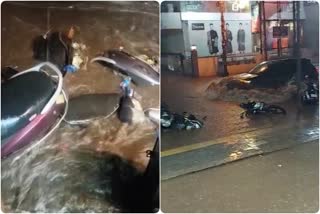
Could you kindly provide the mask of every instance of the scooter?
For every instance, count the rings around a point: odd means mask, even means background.
[[[244,118],[244,116],[254,115],[259,114],[269,113],[276,114],[281,114],[285,115],[286,113],[285,109],[279,106],[273,105],[269,105],[263,102],[258,102],[252,101],[254,102],[242,103],[241,102],[240,107],[246,110],[240,114],[240,118]]]
[[[107,51],[101,56],[96,57],[91,60],[91,62],[100,62],[101,64],[105,64],[109,67],[113,68],[117,73],[124,76],[124,77],[129,76],[132,78],[132,82],[138,85],[152,85],[152,86],[160,84],[160,80],[159,73],[151,66],[140,59],[135,57],[121,49],[119,50],[111,50]]]
[[[69,102],[69,110],[64,121],[71,125],[88,125],[92,120],[103,117],[107,118],[118,112],[119,119],[123,122],[132,122],[132,110],[140,108],[139,103],[131,96],[121,96],[124,94],[118,93],[110,93],[108,94],[87,94],[78,96],[70,99]],[[90,61],[91,63],[98,62],[103,65],[113,69],[114,74],[118,75],[124,80],[130,78],[129,84],[127,88],[130,88],[130,83],[132,82],[140,86],[148,86],[159,85],[159,74],[152,66],[140,59],[131,55],[120,48],[119,50],[111,50],[107,51],[101,56],[97,56]],[[156,119],[157,109],[145,110],[145,115],[154,122],[157,123]],[[124,92],[122,87],[122,91]]]
[[[63,77],[60,70],[56,66],[49,62],[43,62],[31,68],[16,74],[11,77],[1,85],[1,94],[2,98],[1,107],[1,158],[4,158],[17,151],[31,144],[32,145],[25,149],[30,150],[44,140],[59,127],[65,116],[68,108],[68,99],[67,95],[63,89]]]
[[[127,77],[121,82],[120,86],[122,91],[122,95],[120,99],[118,113],[118,117],[121,122],[130,124],[134,122],[142,121],[144,120],[140,120],[144,117],[146,117],[157,126],[161,125],[160,124],[160,109],[154,108],[149,108],[145,110],[143,110],[138,100],[135,99],[134,94],[135,94],[134,90],[130,87],[131,83],[131,77]]]

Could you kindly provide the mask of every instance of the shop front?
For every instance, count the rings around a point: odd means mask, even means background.
[[[282,57],[289,57],[293,56],[293,49],[295,41],[295,33],[299,24],[301,39],[301,47],[303,47],[303,41],[312,39],[305,39],[304,30],[304,21],[306,16],[303,3],[300,3],[300,16],[298,21],[294,21],[294,15],[295,10],[292,2],[278,1],[267,1],[263,2],[259,1],[234,0],[232,1],[224,1],[224,7],[222,10],[218,1],[192,1],[170,2],[167,5],[162,3],[162,10],[169,16],[170,13],[176,13],[180,23],[178,33],[173,33],[175,37],[171,36],[166,39],[162,39],[162,46],[168,50],[172,47],[177,52],[181,53],[186,61],[191,58],[191,46],[195,47],[197,52],[199,71],[198,76],[213,76],[221,74],[221,69],[225,70],[223,65],[227,64],[227,70],[230,75],[245,72],[249,70],[257,64],[264,60],[272,59]],[[223,30],[225,37],[225,55],[223,50]],[[162,20],[162,24],[165,25],[165,20]],[[224,29],[222,29],[222,23],[224,23]],[[222,59],[226,56],[226,60]]]
[[[264,36],[266,37],[265,42],[265,47],[267,54],[267,58],[280,57],[287,57],[293,56],[293,51],[295,39],[294,33],[298,28],[295,24],[294,18],[293,16],[296,10],[293,5],[293,2],[283,1],[278,1],[276,2],[264,2],[263,7],[264,13],[262,19],[265,25],[266,29]],[[306,16],[305,15],[304,5],[303,2],[300,2],[299,20],[297,20],[297,25],[299,25],[301,40],[302,42],[304,39],[304,33],[303,24]],[[303,47],[303,42],[301,44]]]
[[[196,46],[198,55],[199,76],[214,76],[219,74],[223,68],[222,56],[223,54],[223,43],[221,23],[221,10],[217,1],[181,2],[181,19],[187,24],[184,30],[187,35],[185,46],[185,53],[186,55],[190,54],[190,45]],[[226,44],[226,61],[228,70],[231,74],[244,72],[249,70],[251,68],[260,60],[260,56],[256,56],[259,49],[253,46],[252,17],[251,5],[249,1],[226,1],[223,16],[225,22]]]

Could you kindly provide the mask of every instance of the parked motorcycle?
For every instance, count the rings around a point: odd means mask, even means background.
[[[254,102],[242,103],[241,102],[240,107],[244,109],[245,109],[245,111],[241,113],[240,117],[243,118],[246,116],[252,115],[269,113],[276,114],[281,114],[285,115],[286,114],[286,110],[283,108],[279,106],[275,105],[269,105],[263,102],[256,102],[252,101]]]
[[[47,138],[59,125],[65,117],[68,107],[68,98],[62,86],[63,80],[62,74],[56,66],[49,62],[44,62],[22,72],[18,72],[1,85],[1,94],[2,98],[1,107],[1,159],[34,142],[28,149],[32,148]]]

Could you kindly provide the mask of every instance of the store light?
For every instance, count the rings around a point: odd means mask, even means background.
[[[232,3],[232,11],[239,11],[239,4],[237,2],[233,2],[235,3]]]
[[[243,9],[249,6],[249,2],[251,1],[248,0],[236,0],[232,2],[232,10],[235,11],[240,11],[238,10]]]
[[[191,50],[197,50],[197,46],[196,45],[192,45],[191,48]]]
[[[239,8],[242,9],[243,9],[248,6],[249,6],[249,0],[239,0],[239,1],[238,5],[239,3]]]
[[[289,29],[292,30],[294,29],[294,27],[293,23],[289,23]]]

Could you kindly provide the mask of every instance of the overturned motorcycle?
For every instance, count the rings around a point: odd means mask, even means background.
[[[244,109],[245,111],[240,114],[240,117],[243,118],[245,116],[261,114],[269,113],[274,114],[280,114],[284,115],[286,114],[286,110],[283,108],[279,106],[275,105],[269,105],[263,102],[256,102],[252,101],[254,102],[242,103],[241,102],[240,107]]]
[[[28,149],[29,150],[47,138],[59,125],[65,117],[68,107],[68,98],[62,87],[63,81],[62,74],[56,66],[48,62],[44,62],[24,71],[19,72],[6,80],[2,85],[2,89],[1,94],[2,98],[1,107],[1,159],[34,142]]]
[[[204,123],[198,119],[193,115],[186,112],[185,113],[184,111],[182,115],[176,113],[172,113],[168,110],[167,106],[163,105],[161,108],[161,126],[165,129],[171,129],[186,130],[199,129],[203,127]]]

